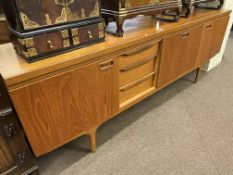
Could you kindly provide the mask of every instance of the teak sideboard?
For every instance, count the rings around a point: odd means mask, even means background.
[[[220,51],[221,46],[226,28],[229,18],[230,11],[226,10],[206,11],[197,9],[189,19],[181,19],[178,23],[157,22],[149,17],[140,17],[125,22],[125,36],[120,38],[109,35],[106,36],[106,41],[95,45],[29,64],[15,54],[11,44],[7,44],[0,47],[0,70],[5,80],[10,95],[34,154],[38,157],[52,151],[57,148],[82,135],[88,135],[90,139],[91,150],[94,152],[96,148],[96,129],[102,124],[116,115],[168,85],[188,73],[194,70],[198,72],[203,64]],[[108,27],[115,28],[110,23]]]

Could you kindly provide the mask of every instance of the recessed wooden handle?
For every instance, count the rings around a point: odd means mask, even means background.
[[[147,46],[149,45],[143,45],[145,46],[138,47],[130,50],[122,54],[121,56],[127,57],[128,56],[134,55],[147,50],[154,46],[155,45],[151,45]]]
[[[190,32],[186,32],[182,34],[182,39],[185,39],[189,37],[190,36]]]
[[[207,26],[206,24],[206,29],[208,29],[212,28],[212,24],[208,24]]]
[[[100,70],[103,71],[111,68],[114,67],[114,60],[112,59],[101,63],[100,64]]]
[[[135,63],[125,67],[121,69],[120,68],[120,72],[124,72],[129,71],[138,67],[147,63],[153,59],[155,59],[155,57],[151,57],[147,58],[143,60],[141,60]]]
[[[119,90],[122,91],[126,91],[138,85],[152,77],[152,76],[156,74],[157,73],[153,72],[149,74],[133,82],[121,87]]]

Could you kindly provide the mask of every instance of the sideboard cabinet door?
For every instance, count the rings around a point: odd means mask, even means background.
[[[10,92],[14,104],[29,141],[36,156],[40,156],[49,152],[70,141],[78,136],[88,134],[88,132],[99,125],[100,121],[105,119],[117,110],[118,102],[118,97],[110,94],[118,94],[117,69],[118,71],[117,64],[114,59],[92,63],[83,67],[75,69],[29,85]]]
[[[158,86],[159,88],[164,86],[168,84],[187,73],[193,69],[195,68],[196,63],[199,49],[201,40],[201,36],[203,28],[202,26],[195,26],[197,27],[193,27],[186,29],[180,31],[175,34],[167,36],[163,41],[162,51],[161,56],[160,66],[158,82]]]
[[[201,65],[203,64],[213,57],[218,53],[219,53],[221,48],[227,26],[229,20],[229,16],[226,16],[219,19],[206,23],[205,22],[203,35],[202,39],[201,46],[198,59],[198,64]]]

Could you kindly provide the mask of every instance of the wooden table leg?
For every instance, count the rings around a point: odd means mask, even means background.
[[[193,82],[197,83],[198,79],[200,74],[201,68],[197,68],[196,73],[195,81]]]
[[[88,134],[90,146],[91,148],[91,152],[95,153],[96,151],[96,130],[98,129],[94,128],[90,130]]]

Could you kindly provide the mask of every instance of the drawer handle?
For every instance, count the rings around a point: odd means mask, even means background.
[[[51,41],[52,40],[48,40],[47,43],[49,48],[52,49],[54,48],[54,46]]]
[[[129,51],[128,51],[121,55],[122,56],[126,57],[129,56],[134,55],[147,50],[153,47],[155,45],[148,45],[150,46],[147,45],[145,46],[139,47],[132,49]]]
[[[101,63],[100,64],[100,70],[103,71],[111,68],[114,67],[114,60],[112,59]]]
[[[189,37],[190,35],[190,33],[188,32],[182,34],[182,39],[185,39]]]
[[[206,24],[206,29],[208,29],[212,28],[212,24],[208,24],[207,26]]]
[[[132,64],[121,69],[120,68],[120,72],[124,72],[129,71],[136,68],[141,66],[149,62],[153,59],[154,59],[154,57],[150,57],[148,58],[147,58],[143,60],[139,61],[134,64]]]
[[[92,33],[93,32],[89,31],[88,32],[89,39],[92,39],[93,37]]]
[[[140,84],[150,78],[157,73],[153,72],[143,77],[142,78],[135,81],[131,83],[121,87],[120,90],[121,91],[126,91]]]

